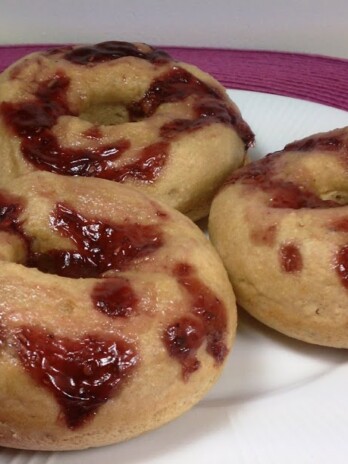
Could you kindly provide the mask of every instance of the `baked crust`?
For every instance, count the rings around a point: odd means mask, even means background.
[[[318,134],[290,144],[282,151],[270,155],[235,172],[213,201],[209,221],[210,236],[225,264],[235,291],[238,303],[261,322],[289,336],[311,343],[340,348],[348,348],[348,305],[347,268],[348,222],[347,191],[348,127]]]

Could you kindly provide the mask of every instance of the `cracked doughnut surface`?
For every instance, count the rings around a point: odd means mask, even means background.
[[[238,303],[263,323],[287,335],[310,343],[348,349],[348,139],[348,127],[314,135],[287,145],[282,151],[271,154],[236,171],[231,176],[213,201],[209,221],[210,236],[225,264],[235,291]]]

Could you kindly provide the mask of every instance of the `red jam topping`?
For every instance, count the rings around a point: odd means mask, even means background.
[[[343,138],[343,133],[335,135],[328,133],[330,134],[315,135],[315,136],[296,141],[285,146],[284,151],[300,151],[307,152],[316,150],[325,151],[336,152],[341,150],[344,148],[348,149],[348,147]]]
[[[120,339],[104,338],[92,335],[87,335],[82,339],[59,338],[38,328],[23,327],[17,335],[19,357],[24,367],[38,384],[47,389],[54,395],[63,412],[67,426],[71,429],[76,429],[94,416],[99,408],[109,400],[120,392],[137,364],[138,360],[135,349],[130,343]]]
[[[28,151],[32,147],[44,145],[45,136],[47,136],[47,130],[51,128],[56,122],[59,117],[66,114],[70,115],[73,114],[70,110],[67,102],[66,95],[70,82],[69,78],[62,72],[57,72],[57,74],[50,79],[39,84],[35,94],[35,98],[31,101],[24,101],[21,103],[13,103],[5,102],[1,103],[1,111],[4,118],[9,127],[11,127],[14,132],[25,140]]]
[[[153,82],[141,100],[132,104],[129,108],[130,119],[134,121],[148,117],[154,114],[160,105],[167,103],[172,103],[182,101],[191,97],[196,98],[193,107],[195,115],[193,119],[178,119],[164,125],[161,129],[161,136],[166,139],[172,139],[184,132],[191,132],[209,124],[218,122],[233,126],[247,147],[251,146],[254,140],[254,135],[247,124],[243,120],[237,111],[228,103],[223,94],[198,79],[186,70],[178,67],[174,67],[168,72],[157,79]]]
[[[348,232],[348,217],[341,217],[341,218],[333,220],[328,224],[328,228],[333,231],[340,232]]]
[[[13,233],[18,233],[20,225],[19,217],[23,210],[22,201],[20,198],[17,198],[2,192],[0,192],[0,231],[8,232]]]
[[[99,126],[92,126],[82,133],[86,138],[91,139],[97,140],[102,138],[102,132]]]
[[[341,282],[344,287],[348,289],[348,245],[344,245],[337,251],[335,259],[335,269]]]
[[[319,208],[329,208],[342,206],[338,203],[331,200],[323,200],[314,193],[301,186],[289,181],[276,177],[277,171],[276,165],[282,152],[276,152],[235,171],[226,182],[226,185],[237,183],[254,186],[265,192],[269,195],[268,206],[275,208],[288,208],[295,209],[308,208],[312,209]]]
[[[97,284],[94,288],[92,294],[92,301],[97,309],[108,316],[114,318],[119,317],[128,318],[136,313],[138,299],[129,283],[128,279],[121,277],[117,277],[113,278],[108,278]]]
[[[3,326],[0,321],[0,349],[2,348],[5,343],[5,330],[4,326]]]
[[[195,353],[202,344],[205,339],[205,329],[202,321],[196,317],[192,316],[186,316],[167,327],[164,338],[168,352],[171,356],[175,358],[181,363],[184,380],[187,380],[192,373],[199,369],[200,365],[200,361],[196,357]]]
[[[171,57],[163,51],[150,48],[148,52],[141,51],[134,44],[120,41],[109,41],[94,45],[77,47],[67,51],[64,55],[65,59],[75,64],[82,65],[93,65],[125,57],[134,57],[143,59],[155,63],[162,63],[172,61]],[[62,52],[58,48],[56,52]],[[55,51],[49,51],[50,55]]]
[[[165,164],[168,154],[169,154],[170,144],[167,142],[160,141],[148,146],[141,150],[138,155],[137,160],[132,163],[123,166],[115,170],[104,171],[102,177],[119,182],[123,182],[128,179],[135,179],[151,183],[157,178]]]
[[[162,246],[163,240],[160,230],[154,225],[126,224],[112,224],[96,219],[87,218],[66,205],[58,203],[50,219],[50,223],[62,236],[70,239],[75,245],[75,250],[53,249],[42,253],[34,251],[32,246],[33,238],[24,232],[19,218],[23,209],[22,200],[3,193],[0,197],[0,230],[18,235],[22,238],[27,250],[27,260],[24,264],[30,267],[35,267],[44,272],[55,274],[66,277],[76,278],[87,277],[99,277],[109,270],[125,270],[131,262],[146,258]]]
[[[283,150],[286,151],[310,152],[315,151],[322,152],[336,157],[339,162],[343,165],[345,170],[347,168],[348,154],[348,137],[347,128],[337,129],[327,133],[319,134],[288,144]]]
[[[298,246],[292,243],[284,244],[280,247],[279,254],[280,262],[282,270],[288,273],[295,273],[301,271],[303,266],[302,256]]]
[[[86,218],[66,205],[58,203],[51,217],[51,224],[62,236],[70,239],[76,246],[76,250],[50,250],[44,253],[31,253],[28,265],[32,267],[36,267],[42,271],[72,278],[89,277],[97,277],[110,270],[125,270],[130,263],[138,259],[145,258],[162,246],[162,237],[157,227],[152,225],[128,224],[112,224],[95,219]]]
[[[187,380],[190,374],[199,368],[200,364],[196,356],[197,349],[206,341],[206,351],[214,359],[217,364],[221,364],[227,355],[228,351],[225,341],[227,329],[227,320],[226,309],[224,305],[205,284],[203,284],[189,265],[183,264],[178,264],[174,270],[174,275],[178,282],[190,299],[191,312],[168,326],[163,335],[164,342],[169,354],[174,357],[181,363],[182,367],[183,378]]]
[[[257,228],[253,228],[250,232],[250,239],[257,245],[261,245],[270,246],[274,245],[276,239],[277,231],[277,225],[274,224],[266,226]]]

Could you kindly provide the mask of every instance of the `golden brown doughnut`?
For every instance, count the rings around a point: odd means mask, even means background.
[[[37,171],[1,184],[0,192],[0,446],[40,450],[56,450],[77,449],[114,443],[132,437],[159,426],[183,413],[201,399],[220,374],[235,334],[236,316],[234,296],[221,260],[198,227],[182,214],[129,187],[101,179],[69,177]]]
[[[92,46],[70,46],[32,54],[22,59],[3,72],[0,78],[0,127],[2,171],[0,176],[6,179],[39,169],[70,176],[100,177],[132,185],[188,215],[195,220],[207,214],[213,194],[229,173],[243,164],[246,148],[253,143],[253,134],[222,86],[212,77],[193,66],[175,61],[165,53],[140,43],[105,42]]]
[[[286,146],[284,150],[269,155],[235,172],[229,179],[213,201],[209,222],[210,236],[225,263],[236,294],[237,302],[260,321],[287,335],[310,343],[348,349],[348,127],[340,129],[314,135]]]

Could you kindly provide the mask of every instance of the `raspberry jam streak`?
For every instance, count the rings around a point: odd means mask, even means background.
[[[64,337],[59,337],[35,327],[23,327],[17,335],[19,357],[24,367],[35,382],[51,392],[56,399],[62,410],[66,424],[71,429],[76,429],[92,418],[100,407],[122,390],[129,377],[133,372],[138,362],[137,354],[133,345],[121,339],[103,338],[99,336],[87,335],[83,338],[75,339]]]
[[[71,240],[73,247],[69,249],[51,249],[44,252],[35,251],[33,245],[34,239],[24,231],[20,217],[24,209],[24,201],[19,198],[0,192],[0,230],[19,236],[22,240],[26,250],[26,260],[23,264],[29,267],[35,267],[44,272],[72,278],[100,277],[108,270],[125,270],[130,264],[147,257],[161,247],[163,243],[163,237],[157,225],[143,225],[135,223],[121,224],[114,224],[93,218],[87,218],[66,204],[57,203],[55,208],[50,217],[50,224],[60,235]]]
[[[291,273],[295,273],[301,271],[303,266],[303,262],[301,253],[299,247],[293,243],[286,243],[288,244],[283,244],[280,248],[279,252],[279,256],[281,268],[284,272]]]
[[[133,57],[142,59],[157,64],[165,63],[172,60],[170,56],[165,52],[149,47],[147,51],[143,51],[134,44],[120,41],[108,41],[97,44],[84,46],[72,47],[63,54],[63,58],[75,64],[91,66],[110,61],[126,57]],[[62,51],[58,49],[49,52],[49,54],[59,53]]]
[[[183,316],[168,326],[164,332],[163,337],[164,343],[170,356],[176,358],[182,367],[182,372],[184,380],[188,379],[190,375],[200,367],[200,362],[197,358],[196,354],[198,349],[206,342],[206,351],[213,358],[217,364],[221,364],[224,360],[228,352],[225,338],[227,333],[227,319],[226,308],[219,298],[197,277],[192,267],[183,263],[179,263],[175,268],[173,274],[189,299],[191,309],[189,313]]]
[[[342,206],[338,203],[331,200],[323,200],[315,193],[289,180],[283,179],[277,176],[278,172],[277,165],[283,152],[276,152],[235,171],[226,182],[225,185],[235,184],[239,183],[244,185],[258,188],[268,194],[268,206],[274,208],[285,208],[296,209],[307,208],[311,209],[322,208],[332,208]]]

